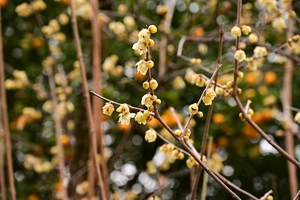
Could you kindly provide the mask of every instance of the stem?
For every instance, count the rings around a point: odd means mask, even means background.
[[[6,200],[6,190],[4,170],[4,148],[3,129],[1,117],[0,115],[0,185],[1,191],[0,199],[5,200]]]
[[[201,200],[205,200],[207,192],[207,186],[208,178],[208,174],[206,173],[204,173],[202,188],[201,196]],[[207,159],[209,159],[211,155],[211,148],[213,140],[213,138],[211,135],[209,138],[208,144]]]
[[[10,198],[12,200],[16,200],[16,194],[14,181],[13,168],[12,154],[11,149],[11,145],[9,127],[7,109],[6,95],[4,83],[5,81],[4,66],[3,47],[2,34],[0,36],[0,94],[1,110],[3,125],[3,129],[5,142],[6,154],[7,161],[8,175],[9,186]],[[2,16],[1,9],[0,10],[0,33],[2,33]]]
[[[102,92],[101,79],[101,65],[102,61],[101,48],[102,45],[101,40],[101,32],[99,28],[99,26],[98,17],[97,19],[99,4],[97,0],[91,0],[91,2],[93,10],[93,16],[91,20],[93,35],[93,78],[94,90],[99,94],[103,93]],[[104,133],[102,129],[101,128],[102,117],[102,112],[100,112],[102,102],[97,100],[96,96],[93,96],[93,108],[94,120],[94,124],[100,124],[97,126],[95,126],[95,132],[97,136],[98,134],[98,140],[99,150],[102,158],[103,158],[101,162],[101,170],[103,179],[104,187],[104,192],[107,199],[109,199],[109,194],[108,177],[108,173],[107,164],[105,158],[105,150],[104,143],[101,141],[104,141]]]
[[[287,152],[290,156],[294,158],[294,139],[293,130],[289,127],[294,127],[288,125],[293,123],[291,110],[289,109],[292,105],[292,90],[293,68],[293,63],[291,59],[287,59],[285,63],[284,69],[284,73],[282,91],[282,101],[284,117],[286,121],[287,125],[287,127],[285,130],[285,147]],[[296,167],[291,162],[287,162],[288,171],[289,177],[290,191],[291,197],[295,196],[297,192],[298,188],[297,174]],[[287,36],[287,40],[293,36],[293,23],[292,19],[289,19],[288,22]]]
[[[272,193],[274,192],[271,190],[267,192],[264,196],[260,198],[260,200],[264,200]]]
[[[59,162],[59,175],[60,183],[62,186],[62,199],[66,200],[69,198],[68,197],[65,185],[64,187],[65,172],[65,168],[64,155],[62,143],[61,144],[60,140],[62,133],[62,124],[58,111],[58,109],[53,109],[52,113],[55,125],[56,143],[58,150],[57,154]],[[58,102],[57,96],[55,92],[55,85],[52,68],[51,69],[50,67],[46,69],[47,73],[50,90],[50,93],[52,101],[53,108],[57,108]]]
[[[83,93],[84,101],[87,113],[87,116],[89,131],[90,140],[92,148],[93,156],[93,163],[96,169],[96,173],[101,199],[105,200],[107,199],[104,192],[104,186],[103,179],[101,174],[97,157],[97,148],[95,128],[90,100],[90,96],[88,91],[88,87],[85,68],[82,55],[82,50],[81,48],[79,35],[77,21],[75,14],[75,8],[74,1],[70,0],[71,10],[71,17],[72,29],[74,37],[77,55],[77,59],[79,60],[81,72],[82,84]]]
[[[292,157],[284,150],[270,138],[267,135],[257,124],[250,119],[245,111],[245,110],[238,97],[236,96],[232,96],[237,104],[238,108],[239,108],[243,115],[243,117],[249,124],[250,125],[262,136],[265,140],[287,159],[292,163],[299,168],[300,168],[300,163],[297,161]]]

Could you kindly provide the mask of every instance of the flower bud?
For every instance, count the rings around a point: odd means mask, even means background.
[[[150,85],[148,81],[146,81],[143,83],[143,87],[145,90],[149,89]]]
[[[241,30],[238,26],[234,26],[231,30],[231,34],[235,37],[240,37],[241,35]]]
[[[150,84],[150,88],[154,90],[158,87],[158,84],[156,80],[155,79],[151,79],[149,83]]]
[[[244,25],[243,24],[242,29],[243,34],[248,35],[251,31],[251,27]]]
[[[151,25],[148,27],[148,31],[149,30],[151,34],[153,34],[157,32],[157,27],[155,25]]]

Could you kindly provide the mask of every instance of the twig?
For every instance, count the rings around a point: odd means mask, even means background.
[[[209,107],[205,125],[204,132],[202,140],[200,155],[204,155],[207,139],[209,132],[210,123],[213,109],[214,104],[214,100],[211,105]],[[224,32],[223,28],[223,24],[221,24],[219,34],[220,32],[220,38],[218,55],[217,62],[217,66],[221,66],[222,60],[223,39]],[[201,174],[201,168],[199,168],[199,170],[197,172],[194,184],[192,195],[192,199],[196,198],[196,193],[200,176]],[[214,83],[216,83],[217,83],[218,75],[220,67],[216,69],[216,74],[214,77]],[[217,85],[215,84],[214,85],[214,90],[216,90]],[[203,159],[203,157],[200,158]]]
[[[201,200],[205,200],[207,192],[207,186],[208,178],[208,174],[206,173],[204,173],[203,180],[202,189],[201,196]],[[211,154],[211,150],[213,139],[213,138],[211,135],[209,138],[208,144],[207,159],[210,159]]]
[[[97,97],[101,99],[116,105],[120,106],[122,104],[120,103],[119,103],[115,101],[114,101],[102,96],[103,95],[100,95],[93,91],[90,91],[90,93],[91,93]],[[129,108],[133,110],[144,112],[145,110],[146,109],[139,108],[134,106],[128,105]]]
[[[103,179],[101,174],[97,157],[97,145],[94,121],[93,122],[93,117],[92,110],[90,102],[90,97],[88,89],[86,74],[85,68],[82,55],[82,50],[81,48],[79,35],[77,21],[75,13],[75,5],[74,0],[70,0],[71,10],[71,17],[72,29],[74,37],[77,55],[77,59],[79,60],[81,72],[82,84],[83,93],[84,101],[87,113],[87,117],[89,130],[89,133],[91,145],[93,149],[93,163],[96,169],[96,173],[98,182],[101,199],[106,200],[106,197],[104,191],[104,186]]]
[[[300,190],[299,190],[293,200],[297,200],[300,195]]]
[[[293,132],[295,131],[289,127],[294,127],[288,125],[293,124],[291,111],[288,107],[292,106],[292,91],[293,69],[293,63],[291,59],[286,59],[288,60],[285,62],[284,73],[282,91],[282,100],[284,119],[285,120],[287,124],[287,128],[285,130],[285,147],[287,152],[290,156],[294,158],[295,157],[294,152],[294,137]],[[297,167],[290,162],[287,162],[288,172],[289,176],[290,192],[291,196],[295,196],[297,192],[298,188],[297,173],[296,168]],[[293,20],[288,18],[287,40],[293,36]],[[287,50],[290,55],[291,51]]]
[[[264,193],[264,196],[259,199],[261,200],[265,200],[269,195],[273,193],[273,191],[272,190],[268,191],[265,195]]]
[[[248,192],[242,189],[231,182],[229,181],[224,177],[220,174],[214,171],[213,171],[216,175],[217,176],[226,184],[235,190],[254,200],[259,200],[259,199]]]
[[[12,200],[16,200],[16,193],[14,181],[12,156],[11,147],[10,135],[9,128],[9,124],[8,120],[6,95],[4,83],[5,81],[4,67],[3,48],[2,34],[0,36],[0,94],[1,110],[2,117],[1,117],[3,124],[3,128],[5,143],[8,173],[7,172],[9,184],[10,199]],[[0,10],[0,33],[2,33],[2,16],[1,9]]]
[[[113,171],[115,163],[116,163],[120,156],[122,154],[125,147],[132,134],[132,128],[131,128],[124,133],[120,143],[118,145],[112,158],[111,159],[111,160],[108,167],[108,172],[111,173]]]
[[[91,0],[93,10],[93,14],[91,20],[93,35],[93,72],[93,79],[94,89],[98,94],[102,94],[101,75],[101,68],[102,58],[101,51],[102,46],[101,37],[102,37],[97,16],[98,12],[99,4],[97,0]],[[105,157],[105,149],[103,141],[104,141],[104,133],[100,125],[95,126],[95,132],[98,137],[98,142],[100,154],[103,158],[101,162],[101,169],[103,180],[104,187],[103,190],[107,200],[109,197],[108,174],[107,163]],[[102,117],[101,106],[102,102],[98,100],[96,96],[93,96],[92,100],[93,104],[93,110],[94,124],[101,124],[103,116]]]
[[[236,102],[238,107],[242,113],[243,117],[261,136],[272,146],[280,153],[296,166],[299,168],[300,168],[300,163],[297,161],[292,157],[284,150],[270,138],[266,135],[266,134],[255,122],[250,119],[245,111],[245,110],[238,97],[236,96],[232,96]]]
[[[4,167],[4,158],[5,152],[4,147],[5,147],[3,131],[2,118],[0,114],[0,186],[1,192],[0,199],[5,200],[6,200],[6,186],[5,182]]]

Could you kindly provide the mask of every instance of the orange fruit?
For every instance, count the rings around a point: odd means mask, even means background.
[[[271,85],[276,83],[277,79],[277,76],[275,72],[271,71],[267,71],[264,76],[264,82]]]
[[[69,136],[67,135],[61,135],[60,137],[60,141],[63,146],[67,146],[69,143]]]
[[[7,0],[0,0],[0,7],[3,8],[7,5]]]
[[[223,114],[219,113],[215,113],[212,117],[212,119],[213,123],[218,124],[220,124],[224,122],[225,120],[225,116]]]

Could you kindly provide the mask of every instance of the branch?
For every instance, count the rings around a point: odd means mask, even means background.
[[[10,135],[9,128],[9,124],[8,120],[6,95],[4,82],[5,82],[4,66],[3,47],[2,34],[0,36],[0,99],[1,107],[0,111],[1,115],[1,119],[3,124],[3,129],[5,142],[6,154],[7,161],[8,175],[9,186],[10,198],[12,200],[16,200],[16,194],[13,171],[13,165],[11,147]],[[0,10],[0,33],[2,33],[2,16],[1,9]]]
[[[77,21],[75,13],[75,5],[74,0],[70,0],[71,10],[71,17],[72,29],[74,37],[77,55],[77,59],[79,60],[81,73],[83,94],[84,100],[84,101],[87,113],[87,116],[89,131],[90,140],[93,151],[93,163],[96,169],[96,173],[98,182],[101,199],[106,200],[106,197],[103,190],[104,190],[104,186],[103,179],[101,174],[97,157],[97,146],[96,139],[95,126],[94,124],[92,110],[90,102],[90,96],[88,91],[88,87],[85,68],[82,55],[82,50],[81,48],[79,35]]]

